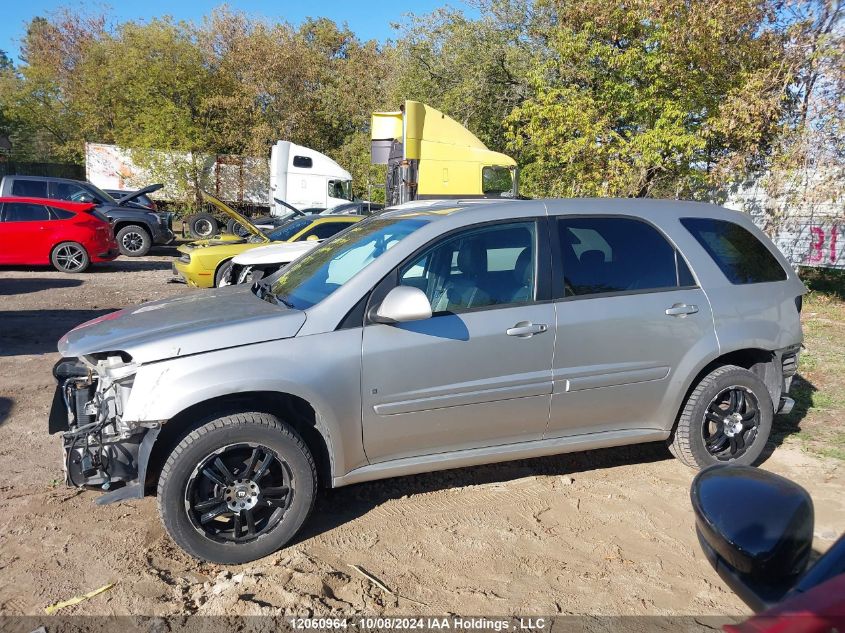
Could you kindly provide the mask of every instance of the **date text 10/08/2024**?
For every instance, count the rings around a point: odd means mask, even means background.
[[[291,618],[287,621],[293,630],[314,630],[318,631],[355,629],[362,630],[427,630],[492,631],[542,631],[548,629],[549,621],[544,618],[497,618],[452,616],[448,617],[401,617],[397,618],[385,617],[327,618]]]

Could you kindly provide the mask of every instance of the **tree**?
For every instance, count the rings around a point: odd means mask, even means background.
[[[623,4],[600,0],[474,0],[476,18],[450,8],[406,19],[395,42],[384,45],[359,39],[349,28],[322,17],[295,25],[258,19],[236,11],[217,9],[199,24],[168,19],[110,24],[105,16],[65,11],[32,20],[23,42],[21,63],[14,68],[0,59],[0,116],[20,156],[32,159],[81,161],[85,141],[114,143],[133,148],[134,157],[160,179],[183,190],[193,200],[207,173],[207,155],[234,154],[266,159],[271,143],[285,138],[331,155],[353,173],[357,194],[367,195],[367,181],[382,181],[383,168],[369,165],[369,124],[372,111],[397,108],[404,99],[423,100],[464,124],[491,148],[513,154],[521,167],[521,191],[530,195],[597,195],[717,198],[746,180],[766,173],[773,217],[790,204],[790,196],[839,195],[843,180],[844,49],[841,0],[628,0]],[[154,150],[172,150],[168,159]]]
[[[4,77],[9,76],[13,76],[14,72],[14,64],[5,51],[0,50],[0,87],[4,84]],[[7,115],[4,105],[0,102],[0,137],[8,138],[13,129],[12,124]]]
[[[482,0],[478,5],[482,17],[476,20],[468,19],[462,11],[445,8],[423,16],[410,16],[408,22],[398,27],[400,36],[396,44],[394,67],[400,69],[391,86],[390,100],[394,109],[406,99],[422,101],[440,109],[471,130],[491,149],[504,151],[507,144],[503,120],[528,97],[530,90],[530,70],[535,61],[545,59],[542,28],[548,28],[546,11],[529,0]]]
[[[102,16],[72,13],[60,10],[51,21],[42,17],[35,17],[29,24],[21,49],[21,63],[14,69],[6,69],[0,72],[0,104],[12,128],[14,154],[16,158],[26,160],[61,162],[79,162],[82,157],[82,146],[78,139],[85,128],[94,122],[85,120],[77,109],[78,66],[90,45],[104,34],[105,20]]]
[[[823,210],[831,222],[845,219],[841,202],[845,193],[845,26],[842,21],[845,10],[840,0],[806,1],[797,0],[786,5],[780,15],[790,42],[788,46],[790,70],[793,79],[788,88],[789,99],[793,105],[781,123],[781,128],[770,157],[766,160],[762,188],[766,194],[762,211],[768,231],[774,232],[784,225],[791,209],[800,208],[808,210],[811,215]],[[838,209],[836,216],[830,217],[831,209]]]
[[[549,195],[578,195],[705,197],[709,194],[709,175],[716,165],[751,147],[769,147],[776,136],[784,105],[783,88],[790,78],[784,64],[784,34],[768,27],[774,16],[772,4],[748,0],[713,0],[708,2],[679,0],[638,0],[622,5],[594,0],[550,0],[553,23],[548,35],[549,57],[532,69],[532,95],[510,113],[506,122],[509,145],[525,166],[523,182],[528,192]]]

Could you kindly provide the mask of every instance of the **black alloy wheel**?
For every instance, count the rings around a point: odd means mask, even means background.
[[[743,455],[755,440],[761,417],[759,404],[755,395],[749,388],[733,385],[721,391],[711,402],[706,410],[703,428],[703,435],[706,448],[711,455],[721,461],[733,460]]]
[[[295,491],[291,467],[275,451],[263,445],[254,443],[240,443],[225,446],[213,452],[198,464],[188,481],[185,496],[185,507],[193,527],[204,537],[219,542],[246,543],[272,531],[278,525],[293,502]]]

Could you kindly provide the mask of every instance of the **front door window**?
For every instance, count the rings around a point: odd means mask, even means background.
[[[522,304],[533,301],[535,297],[536,261],[536,238],[534,221],[493,225],[469,231],[447,239],[423,253],[400,270],[400,285],[412,285],[424,291],[428,297],[434,314],[505,305]]]

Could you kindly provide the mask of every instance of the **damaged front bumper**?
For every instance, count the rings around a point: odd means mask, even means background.
[[[78,487],[95,488],[110,492],[99,499],[97,503],[106,503],[128,498],[144,497],[146,467],[153,444],[160,430],[160,424],[152,422],[141,425],[123,423],[122,416],[137,367],[126,354],[113,353],[94,356],[61,359],[54,367],[53,372],[57,382],[48,424],[50,434],[62,434],[64,465],[67,485]]]

